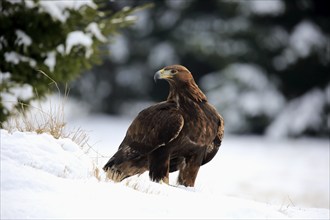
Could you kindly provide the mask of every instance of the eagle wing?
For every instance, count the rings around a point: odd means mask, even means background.
[[[206,151],[202,164],[203,165],[211,161],[218,151],[222,141],[224,134],[224,121],[222,117],[222,116],[217,113],[216,114],[218,117],[218,125],[217,132],[215,138],[209,146],[208,144]]]
[[[145,109],[139,113],[132,123],[128,129],[125,137],[122,143],[119,148],[128,147],[142,154],[147,154],[160,147],[163,146],[177,138],[182,129],[184,123],[184,119],[180,112],[175,103],[169,102],[162,102]]]

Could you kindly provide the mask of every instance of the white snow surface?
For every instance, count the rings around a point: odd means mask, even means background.
[[[55,139],[47,134],[42,134],[15,132],[11,134],[1,129],[1,219],[35,219],[58,218],[73,219],[163,218],[177,218],[206,219],[210,218],[237,219],[250,219],[254,218],[265,219],[329,219],[329,141],[309,139],[289,140],[274,140],[257,137],[243,137],[226,135],[218,154],[211,162],[201,168],[194,189],[176,185],[176,172],[170,175],[170,186],[149,181],[147,172],[140,176],[133,176],[119,183],[104,180],[104,174],[101,170],[101,181],[97,181],[91,174],[95,163],[100,169],[117,148],[124,136],[131,119],[125,118],[115,118],[101,115],[80,117],[76,113],[69,120],[69,126],[78,126],[89,131],[91,144],[98,155],[86,154],[69,139]]]

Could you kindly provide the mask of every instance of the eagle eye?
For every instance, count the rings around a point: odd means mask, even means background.
[[[176,70],[172,69],[171,72],[173,74],[177,72]]]

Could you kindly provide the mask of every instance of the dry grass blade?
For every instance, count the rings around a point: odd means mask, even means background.
[[[86,132],[86,131],[80,128],[76,128],[78,129],[74,129],[69,132],[65,133],[65,138],[69,138],[83,149],[87,152],[92,147],[88,145],[89,137]],[[87,147],[87,151],[86,149]]]
[[[49,105],[49,109],[45,109],[39,102],[38,107],[32,105],[28,105],[21,103],[21,107],[13,116],[9,118],[7,122],[3,123],[3,128],[11,132],[17,130],[23,132],[35,132],[39,134],[43,133],[47,133],[51,135],[57,139],[64,136],[64,129],[66,124],[64,114],[64,101],[58,106],[54,106],[50,101]],[[29,111],[24,108],[29,107]]]
[[[63,96],[56,82],[50,77],[45,73],[39,70],[40,72],[54,83],[58,91],[58,95],[57,99],[54,104],[51,98],[49,101],[48,99],[46,105],[39,102],[35,105],[32,104],[28,105],[20,102],[20,109],[11,116],[7,121],[2,124],[2,127],[11,133],[16,131],[25,132],[34,132],[38,134],[47,133],[51,135],[56,139],[63,138],[69,138],[81,148],[85,154],[88,154],[91,149],[97,155],[96,159],[103,157],[88,144],[89,138],[88,134],[81,128],[66,130],[65,113],[65,107],[68,97],[68,89],[66,88]],[[96,178],[100,180],[99,170],[94,163],[94,174]]]

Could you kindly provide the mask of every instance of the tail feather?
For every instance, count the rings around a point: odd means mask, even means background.
[[[107,177],[112,180],[116,182],[119,182],[128,177],[136,174],[140,174],[144,172],[147,168],[148,162],[147,158],[141,155],[134,151],[123,150],[121,147],[110,159],[104,166],[103,169],[107,174]]]
[[[109,169],[114,165],[115,158],[113,157],[104,165],[103,169],[105,172]]]

